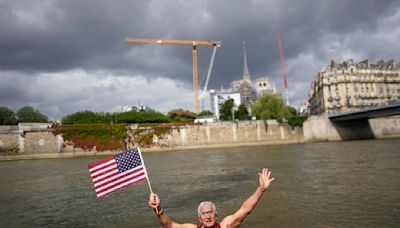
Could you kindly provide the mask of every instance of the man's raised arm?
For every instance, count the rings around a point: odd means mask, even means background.
[[[160,200],[157,194],[151,193],[150,196],[149,201],[148,203],[150,207],[154,209],[155,212],[158,217],[160,222],[163,226],[165,228],[191,228],[196,227],[195,225],[191,224],[181,224],[175,223],[167,213],[163,211],[163,210],[160,205]]]
[[[240,225],[241,223],[250,212],[254,209],[256,205],[263,195],[264,191],[268,188],[270,184],[276,178],[271,178],[271,172],[267,168],[263,168],[261,173],[259,173],[259,185],[253,194],[248,198],[247,198],[241,206],[240,209],[233,214],[224,218],[221,223],[221,227],[236,227]]]

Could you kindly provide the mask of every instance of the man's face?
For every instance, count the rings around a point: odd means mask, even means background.
[[[213,207],[205,207],[201,209],[200,213],[199,222],[205,227],[212,227],[215,225],[217,217],[217,214],[215,214],[212,208]]]

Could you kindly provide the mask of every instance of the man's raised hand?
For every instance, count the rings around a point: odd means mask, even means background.
[[[261,173],[257,173],[259,174],[259,183],[262,190],[266,190],[269,186],[271,182],[275,180],[275,178],[271,177],[271,171],[267,171],[269,170],[267,168],[263,168]]]

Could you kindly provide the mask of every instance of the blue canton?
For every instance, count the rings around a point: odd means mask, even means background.
[[[127,151],[120,154],[115,155],[115,159],[120,173],[121,173],[134,168],[138,166],[142,165],[141,159],[139,153],[137,149],[136,148]]]

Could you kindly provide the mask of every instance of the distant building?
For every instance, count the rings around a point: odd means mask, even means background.
[[[304,103],[300,103],[298,110],[297,109],[298,115],[303,116],[308,116],[309,114],[309,103],[307,102],[302,102]]]
[[[277,94],[277,91],[275,85],[268,80],[270,79],[266,76],[267,77],[261,77],[257,79],[256,80],[255,87],[257,95],[257,99],[266,93],[269,94]]]
[[[248,110],[250,114],[251,112],[251,104],[255,101],[257,100],[257,93],[252,84],[250,75],[247,64],[247,60],[245,42],[243,42],[244,60],[244,64],[243,79],[241,80],[235,80],[231,82],[231,91],[234,93],[240,93],[241,101],[246,107]]]
[[[218,92],[214,91],[210,92],[211,104],[211,109],[219,120],[219,106],[216,105],[217,101],[215,100],[218,95],[225,99],[226,96],[235,97],[239,94],[239,99],[235,100],[235,105],[239,106],[242,102],[246,107],[251,116],[251,107],[252,103],[256,101],[259,97],[266,93],[271,94],[278,94],[275,85],[270,82],[268,76],[258,78],[253,86],[247,63],[246,49],[245,42],[243,42],[243,51],[244,61],[243,78],[240,80],[233,80],[230,85],[230,90],[226,91],[222,89]]]
[[[133,106],[128,106],[122,107],[122,111],[125,112],[129,111],[140,112],[155,112],[157,111],[141,103],[137,104],[139,105]]]
[[[216,120],[218,119],[214,116],[201,116],[197,117],[194,121],[196,123],[210,123],[218,121]]]
[[[233,93],[228,91],[224,91],[216,92],[214,90],[210,90],[211,104],[211,110],[214,114],[218,121],[220,118],[220,111],[219,111],[221,107],[225,102],[225,101],[229,99],[233,99],[234,101],[234,105],[236,108],[237,109],[241,103],[241,97],[240,93]]]
[[[315,115],[325,113],[330,113],[356,111],[369,106],[384,104],[392,100],[396,100],[400,99],[400,64],[395,64],[394,60],[386,61],[382,60],[372,65],[367,59],[355,64],[352,59],[339,64],[332,60],[330,64],[322,68],[311,85],[309,93],[310,114]]]

